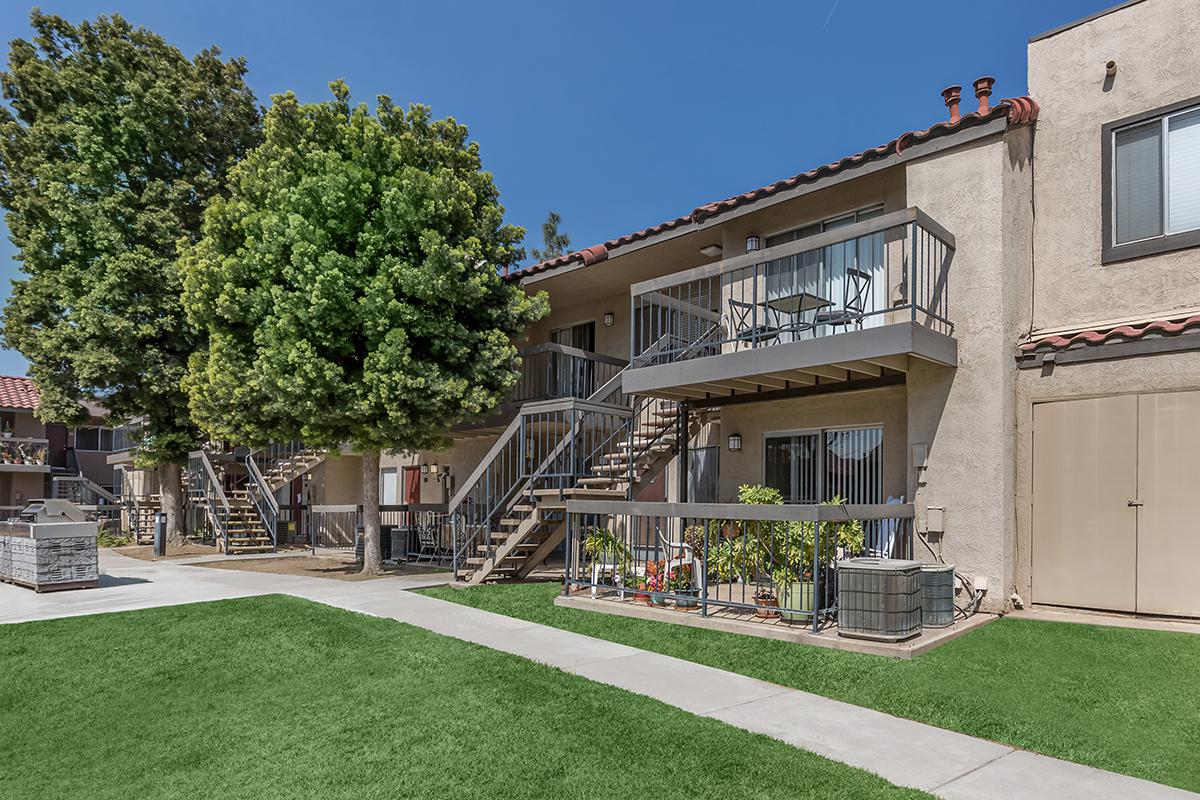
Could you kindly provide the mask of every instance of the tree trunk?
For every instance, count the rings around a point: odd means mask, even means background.
[[[380,548],[379,469],[380,451],[376,449],[362,451],[362,493],[364,552],[362,575],[383,575]]]
[[[166,538],[169,546],[178,547],[185,544],[185,533],[181,471],[178,463],[166,462],[159,465],[157,469],[159,479],[161,507],[166,516]]]

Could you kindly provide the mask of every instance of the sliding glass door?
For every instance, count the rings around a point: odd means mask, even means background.
[[[765,440],[764,483],[780,491],[785,503],[816,504],[838,497],[849,504],[873,504],[882,502],[882,426],[768,434]]]

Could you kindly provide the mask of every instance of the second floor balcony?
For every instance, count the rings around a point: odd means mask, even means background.
[[[820,383],[883,379],[906,372],[912,357],[952,367],[957,363],[957,349],[949,316],[949,270],[955,248],[954,236],[920,210],[912,207],[681,272],[634,284],[631,288],[631,367],[624,377],[625,392],[685,400],[701,400],[740,394],[808,387]]]
[[[482,419],[460,425],[450,432],[451,436],[472,436],[494,432],[505,427],[524,403],[556,399],[588,399],[612,380],[626,367],[626,361],[620,358],[555,343],[544,343],[523,348],[519,353],[521,360],[520,375],[507,400],[496,412]]]

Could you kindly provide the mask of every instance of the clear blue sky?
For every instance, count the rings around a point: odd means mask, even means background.
[[[265,105],[271,94],[292,88],[303,100],[324,99],[330,79],[345,78],[360,101],[387,93],[399,104],[417,100],[468,125],[498,183],[509,220],[530,230],[527,245],[540,243],[540,226],[549,208],[559,212],[576,248],[676,217],[705,202],[753,188],[887,141],[905,130],[925,127],[946,115],[939,93],[947,84],[962,83],[969,108],[971,80],[983,74],[997,76],[995,99],[1026,92],[1026,42],[1030,36],[1113,4],[1114,0],[1010,0],[1001,4],[947,0],[817,0],[713,2],[526,2],[399,2],[268,0],[42,0],[40,8],[75,21],[114,11],[165,36],[189,55],[210,44],[249,60],[249,82]],[[27,9],[9,0],[0,16],[0,40],[29,37]],[[18,272],[6,228],[0,247],[0,301]],[[25,361],[14,351],[0,351],[0,374],[24,374]]]

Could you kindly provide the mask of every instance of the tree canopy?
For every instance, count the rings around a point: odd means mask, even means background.
[[[302,105],[292,93],[276,96],[264,122],[265,140],[232,171],[230,197],[214,200],[205,216],[204,237],[185,256],[184,304],[190,320],[207,333],[205,346],[193,356],[187,381],[193,416],[216,437],[253,444],[299,438],[318,447],[350,443],[364,451],[415,450],[435,445],[449,426],[498,406],[517,378],[515,338],[546,311],[546,302],[501,279],[499,270],[518,261],[523,230],[504,223],[498,192],[465,128],[452,119],[432,120],[429,108],[414,104],[405,112],[381,96],[374,114],[364,105],[352,106],[346,84],[335,82],[332,101]]]
[[[143,464],[178,460],[198,439],[181,382],[197,337],[186,321],[180,302],[182,286],[177,260],[182,246],[199,238],[205,204],[224,190],[227,172],[260,138],[260,111],[244,79],[246,68],[242,59],[223,60],[215,47],[188,58],[162,38],[115,15],[76,25],[35,10],[31,16],[34,38],[12,41],[8,69],[0,78],[9,107],[0,108],[0,197],[23,272],[4,311],[3,334],[7,344],[25,355],[43,400],[38,413],[43,420],[71,422],[83,412],[76,400],[87,397],[101,402],[116,420],[142,419],[145,429],[136,453]]]
[[[545,261],[565,255],[570,247],[570,238],[568,234],[559,231],[562,220],[558,212],[550,211],[542,227],[543,249],[533,248],[530,253],[537,261]]]

